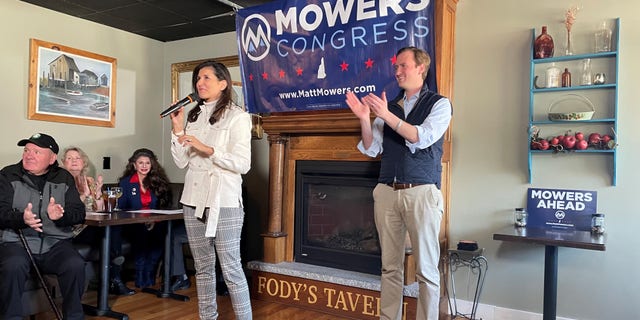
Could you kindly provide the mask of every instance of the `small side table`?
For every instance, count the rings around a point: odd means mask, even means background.
[[[474,251],[469,251],[453,249],[449,249],[449,275],[451,290],[451,295],[449,301],[450,312],[454,319],[459,316],[468,319],[475,320],[478,305],[488,267],[487,259],[483,256],[484,248],[480,248]],[[472,275],[475,275],[475,286],[472,309],[470,313],[462,313],[458,311],[456,296],[456,290],[454,274],[459,268],[468,268]],[[449,291],[448,284],[446,288],[448,295]],[[470,278],[469,285],[472,285],[471,280]]]

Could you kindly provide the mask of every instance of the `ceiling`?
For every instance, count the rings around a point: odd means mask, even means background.
[[[164,42],[235,31],[235,21],[234,8],[244,8],[270,2],[273,0],[22,0],[22,1],[80,18]]]

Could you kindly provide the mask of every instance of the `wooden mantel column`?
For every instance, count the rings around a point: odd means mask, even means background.
[[[267,233],[263,234],[264,240],[264,261],[270,263],[278,263],[284,261],[285,257],[285,246],[286,234],[282,229],[282,211],[285,147],[289,137],[278,135],[268,135],[269,147],[269,212]]]

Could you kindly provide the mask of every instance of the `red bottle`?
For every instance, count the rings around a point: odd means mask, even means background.
[[[542,26],[542,32],[536,39],[534,43],[534,59],[547,58],[553,57],[554,49],[554,44],[553,39],[547,32],[547,26]]]

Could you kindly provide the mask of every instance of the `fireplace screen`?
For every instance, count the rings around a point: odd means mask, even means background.
[[[379,162],[319,161],[296,161],[296,202],[295,259],[300,262],[380,275],[380,250],[374,221],[372,192],[377,182]]]

